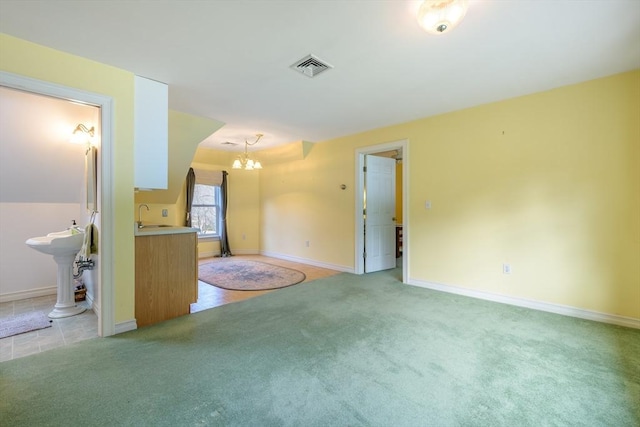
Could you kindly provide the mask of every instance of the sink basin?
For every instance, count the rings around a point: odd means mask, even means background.
[[[147,225],[143,225],[142,227],[139,227],[143,229],[150,228],[161,228],[174,227],[176,226],[165,224],[151,224]]]
[[[64,231],[50,233],[45,236],[31,238],[26,241],[26,244],[33,249],[45,254],[52,255],[58,267],[57,278],[57,301],[53,310],[49,314],[49,318],[62,318],[76,315],[84,312],[86,308],[75,304],[75,300],[73,284],[73,265],[76,255],[82,247],[85,237],[84,233],[69,229]]]
[[[73,234],[71,230],[65,230],[65,231],[49,233],[45,236],[31,238],[26,241],[26,244],[30,247],[42,253],[53,255],[58,255],[77,254],[81,249],[84,239],[84,234],[75,232]]]

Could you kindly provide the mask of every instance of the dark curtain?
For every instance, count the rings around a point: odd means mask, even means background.
[[[228,240],[227,229],[227,209],[228,195],[227,178],[228,172],[224,171],[222,173],[221,197],[222,201],[221,209],[221,222],[222,226],[220,234],[220,239],[221,257],[226,257],[233,256],[230,249]]]
[[[194,194],[195,182],[195,173],[193,169],[194,168],[190,168],[187,175],[186,180],[186,212],[185,225],[191,228],[192,224],[191,214]]]

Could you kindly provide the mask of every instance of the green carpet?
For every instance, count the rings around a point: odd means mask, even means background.
[[[200,426],[640,426],[640,331],[473,299],[399,284],[397,270],[360,276],[342,274],[284,289],[252,299],[187,316],[114,337],[93,340],[0,364],[0,424],[8,426]]]

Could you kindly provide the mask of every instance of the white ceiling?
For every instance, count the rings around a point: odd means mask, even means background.
[[[171,109],[224,121],[226,125],[202,144],[225,150],[224,141],[241,143],[259,133],[266,134],[255,149],[301,140],[315,142],[618,73],[640,67],[640,0],[472,0],[465,19],[457,28],[442,36],[430,36],[418,27],[414,12],[419,1],[298,0],[234,1],[130,1],[0,0],[0,32],[125,69],[133,73],[168,83]],[[308,54],[313,54],[335,67],[312,79],[292,70],[289,66]]]

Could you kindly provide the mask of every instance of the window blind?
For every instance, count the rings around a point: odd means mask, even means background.
[[[196,180],[195,179],[196,184],[210,185],[215,186],[220,186],[222,183],[222,171],[218,171],[201,169],[194,169]]]

